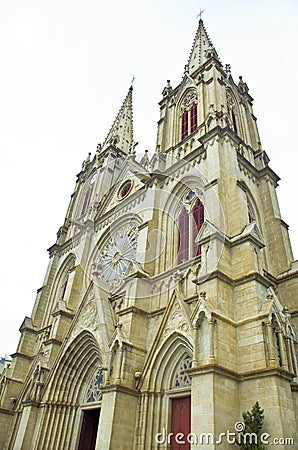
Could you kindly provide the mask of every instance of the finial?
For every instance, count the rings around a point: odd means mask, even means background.
[[[239,80],[238,87],[240,91],[240,92],[244,93],[248,93],[249,89],[247,85],[248,84],[243,81],[243,77],[241,76],[239,76]]]
[[[164,97],[167,96],[171,93],[172,89],[171,85],[170,84],[170,80],[167,80],[167,84],[163,90],[162,94]]]
[[[231,72],[231,65],[230,64],[226,64],[225,69],[225,70],[228,76]]]
[[[142,166],[146,169],[148,168],[149,164],[148,150],[145,150],[145,152],[143,156],[140,161],[140,165]]]
[[[87,158],[83,161],[82,166],[82,170],[84,171],[90,162],[91,158],[89,157],[91,157],[91,153],[89,151]]]
[[[129,154],[134,154],[136,153],[135,148],[138,144],[138,142],[136,142],[133,140],[131,145],[129,149]]]

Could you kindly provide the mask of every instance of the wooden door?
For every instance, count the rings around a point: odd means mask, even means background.
[[[78,450],[95,450],[97,432],[99,420],[100,412],[100,407],[99,409],[83,410],[83,418],[81,431],[79,445]]]
[[[190,445],[188,442],[187,437],[190,432],[190,407],[191,403],[190,401],[190,397],[185,397],[181,398],[176,398],[172,399],[172,405],[171,428],[171,433],[174,433],[171,437],[170,450],[190,450]],[[179,433],[183,433],[184,437],[178,436],[178,443],[175,438]],[[184,444],[179,443],[179,441],[185,441]]]

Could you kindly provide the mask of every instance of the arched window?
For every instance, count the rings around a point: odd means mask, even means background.
[[[192,199],[196,196],[192,190],[186,197],[187,205],[183,207],[179,217],[178,224],[178,264],[182,263],[199,255],[200,255],[201,249],[195,242],[195,240],[202,225],[204,221],[204,209],[203,205],[199,199],[196,200],[192,206]]]
[[[195,103],[193,103],[190,110],[190,113],[191,133],[197,129],[197,104]]]
[[[233,126],[235,133],[239,132],[237,130],[237,122],[235,113],[233,109],[231,110],[231,114],[233,125]]]
[[[194,132],[197,128],[198,124],[197,98],[197,94],[193,91],[189,93],[184,99],[181,107],[182,111],[181,122],[181,139],[186,138],[189,134]]]
[[[188,136],[188,111],[184,111],[182,115],[182,136],[181,134],[182,139],[183,139]]]
[[[81,212],[81,216],[84,216],[86,214],[90,201],[92,190],[92,188],[93,187],[89,186],[85,194],[84,200]]]
[[[72,257],[71,258],[64,267],[63,271],[59,279],[58,286],[58,292],[57,299],[60,300],[65,300],[65,296],[68,283],[69,279],[69,275],[75,264],[75,259],[76,258]]]
[[[80,215],[81,217],[85,215],[87,213],[90,202],[91,197],[93,189],[93,186],[95,182],[96,178],[96,172],[95,172],[90,176],[88,186],[85,192],[83,203]]]
[[[197,129],[197,104],[193,103],[189,109],[185,110],[182,114],[182,122],[181,135],[181,139],[183,139],[193,132]]]
[[[191,369],[192,367],[192,359],[190,355],[185,355],[181,361],[175,373],[174,380],[173,384],[174,384],[173,388],[177,387],[190,386],[191,384],[191,378],[186,371],[187,369]]]
[[[103,382],[103,370],[99,369],[90,383],[86,395],[86,400],[89,404],[89,402],[94,402],[101,401],[102,397],[101,388],[102,390]]]
[[[228,89],[227,94],[227,107],[231,122],[233,131],[238,134],[237,118],[236,107],[236,102],[234,97]]]

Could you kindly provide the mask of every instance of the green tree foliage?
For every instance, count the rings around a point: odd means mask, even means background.
[[[261,434],[262,434],[261,430],[263,425],[264,417],[264,410],[260,406],[257,401],[250,411],[242,412],[243,420],[245,427],[243,431],[240,435],[240,441],[239,445],[242,450],[265,450],[265,446],[261,443],[260,438]]]

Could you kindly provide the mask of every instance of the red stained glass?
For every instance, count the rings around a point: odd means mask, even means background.
[[[182,115],[182,129],[181,138],[184,139],[187,135],[188,137],[188,111],[184,111]]]
[[[179,264],[188,260],[189,258],[189,216],[184,207],[179,218],[179,229],[178,256],[178,264]]]
[[[197,105],[195,102],[191,107],[190,113],[191,131],[192,132],[196,130],[197,128]]]
[[[129,181],[121,188],[120,193],[120,197],[123,198],[126,196],[127,196],[131,189],[132,185],[133,184]]]

